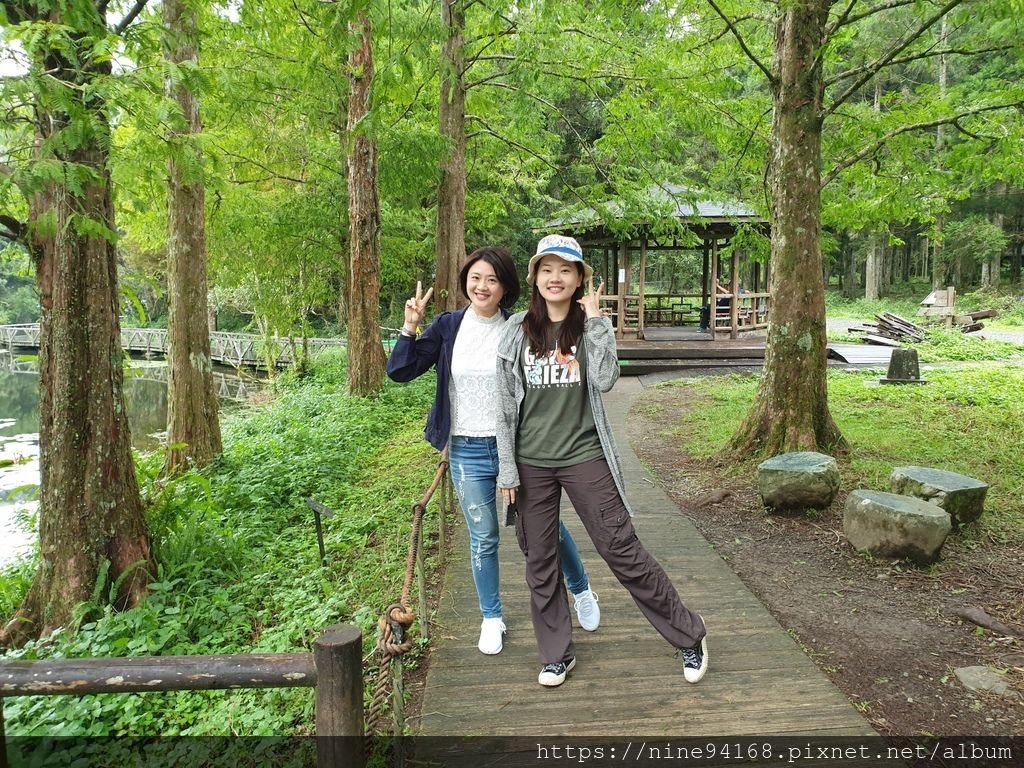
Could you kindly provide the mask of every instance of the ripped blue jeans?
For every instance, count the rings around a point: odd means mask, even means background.
[[[500,524],[498,518],[496,484],[498,469],[498,456],[495,437],[476,437],[452,436],[449,445],[449,459],[452,482],[466,521],[469,537],[471,567],[482,616],[486,618],[502,617],[498,553]],[[588,577],[574,539],[564,524],[560,522],[559,537],[559,556],[565,583],[571,593],[578,594],[588,588]]]

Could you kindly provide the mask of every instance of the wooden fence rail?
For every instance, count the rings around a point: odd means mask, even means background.
[[[317,738],[317,768],[361,768],[365,765],[362,660],[362,636],[358,626],[334,625],[326,629],[314,643],[312,653],[68,659],[0,662],[0,739],[3,735],[3,699],[16,696],[77,695],[193,690],[293,687],[313,687],[315,691],[315,724],[317,737],[360,737],[356,738]],[[8,768],[5,746],[0,752],[0,768]]]

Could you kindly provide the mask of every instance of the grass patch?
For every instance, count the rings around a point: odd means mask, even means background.
[[[1024,438],[1024,366],[961,365],[927,372],[927,386],[877,386],[878,372],[829,371],[829,409],[852,448],[842,461],[843,487],[889,490],[889,475],[895,466],[921,465],[962,473],[990,483],[985,514],[974,531],[999,542],[1024,543],[1024,454],[1020,451]],[[709,456],[724,448],[754,399],[757,377],[732,376],[674,381],[663,386],[690,387],[699,398],[700,405],[689,410],[677,432],[682,448],[694,456]],[[749,477],[757,462],[753,460],[734,465],[730,470]]]
[[[120,614],[99,603],[80,605],[78,627],[8,654],[12,658],[297,652],[307,650],[322,628],[335,623],[354,623],[362,628],[366,653],[374,647],[376,621],[383,608],[400,597],[411,525],[411,504],[419,499],[436,471],[436,453],[422,438],[423,419],[433,397],[434,378],[428,375],[407,386],[387,386],[377,402],[344,395],[344,355],[330,350],[316,360],[311,377],[279,379],[275,399],[266,406],[235,413],[225,421],[223,457],[205,473],[190,472],[168,483],[157,479],[161,455],[144,456],[138,462],[154,553],[160,568],[146,603]],[[313,732],[312,689],[261,690],[102,695],[81,697],[22,697],[8,700],[4,708],[8,735],[268,735]],[[320,563],[312,515],[304,500],[311,495],[338,513],[324,523],[327,566]]]
[[[1005,360],[1024,356],[1024,346],[1005,341],[983,338],[965,334],[958,330],[941,328],[929,328],[926,332],[924,341],[905,346],[912,346],[918,350],[920,359],[925,362],[968,361],[988,361]]]
[[[859,321],[873,319],[878,314],[889,312],[910,319],[914,317],[925,294],[916,299],[912,297],[886,297],[875,300],[869,300],[862,298],[851,299],[844,297],[839,291],[826,291],[826,313],[829,318],[836,319],[846,319]]]

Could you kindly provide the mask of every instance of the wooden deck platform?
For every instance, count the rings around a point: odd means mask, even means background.
[[[420,720],[409,724],[419,736],[671,736],[675,737],[765,735],[863,736],[874,731],[782,628],[643,469],[624,437],[629,404],[641,386],[636,378],[621,379],[606,401],[619,442],[638,534],[673,579],[685,602],[704,616],[708,627],[710,669],[702,682],[693,686],[683,680],[680,660],[649,624],[598,556],[575,515],[564,505],[562,513],[576,536],[602,609],[602,624],[596,633],[574,629],[578,664],[563,686],[544,689],[536,681],[540,666],[531,625],[523,562],[511,529],[503,530],[501,550],[503,604],[508,632],[503,653],[484,657],[476,648],[480,619],[468,564],[464,525],[458,525],[455,549],[432,630],[432,646]]]
[[[622,376],[648,376],[689,369],[756,369],[763,365],[765,350],[765,337],[750,336],[744,339],[721,339],[713,341],[705,334],[699,335],[674,329],[654,329],[661,333],[657,336],[650,335],[646,341],[622,340],[617,344]],[[835,364],[845,364],[855,366],[888,366],[892,348],[872,345],[843,343],[828,345],[827,354],[829,360]]]

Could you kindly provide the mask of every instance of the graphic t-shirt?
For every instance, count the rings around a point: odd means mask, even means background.
[[[562,323],[553,323],[551,328],[545,355],[535,357],[530,348],[529,339],[525,337],[520,356],[525,392],[521,407],[517,443],[517,460],[526,464],[544,467],[559,467],[570,466],[602,456],[603,452],[592,413],[587,388],[585,347],[582,338],[565,355],[557,348],[556,339]]]

